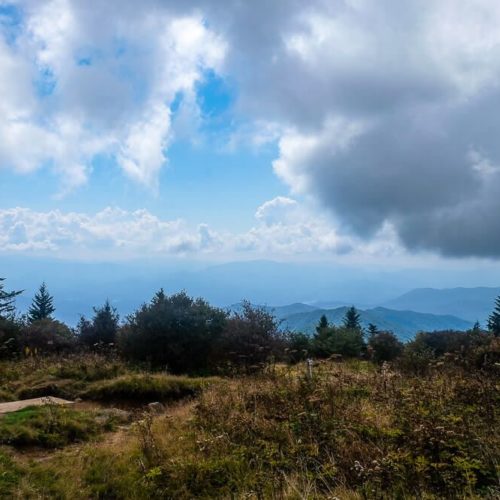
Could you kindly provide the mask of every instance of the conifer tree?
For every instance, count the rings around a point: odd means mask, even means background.
[[[368,328],[368,332],[370,337],[372,337],[379,333],[379,329],[378,328],[375,324],[371,323],[369,323]]]
[[[496,337],[500,337],[500,296],[498,296],[495,302],[495,306],[493,311],[490,315],[488,321],[488,328]]]
[[[348,329],[361,331],[362,329],[360,322],[360,316],[355,307],[353,306],[347,310],[343,320],[343,326]]]
[[[10,315],[14,312],[15,308],[14,303],[16,297],[22,293],[22,291],[13,291],[9,292],[4,289],[4,284],[5,278],[0,278],[0,317],[6,317]]]
[[[45,319],[52,319],[51,315],[55,312],[55,308],[53,304],[53,297],[49,293],[44,281],[40,287],[34,298],[30,307],[28,311],[28,317],[30,322],[33,323],[33,322]]]
[[[323,314],[320,319],[318,324],[316,327],[316,332],[319,333],[323,330],[329,327],[328,321],[326,315]]]

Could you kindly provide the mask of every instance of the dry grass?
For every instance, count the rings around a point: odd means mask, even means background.
[[[281,367],[267,375],[220,381],[206,386],[195,401],[177,403],[159,417],[146,413],[130,428],[91,447],[86,445],[54,453],[42,462],[32,463],[0,451],[0,491],[8,491],[11,498],[187,498],[263,498],[282,499],[337,498],[341,499],[382,498],[496,498],[500,495],[499,484],[500,438],[495,429],[499,428],[500,388],[496,377],[479,372],[467,372],[455,367],[440,366],[430,375],[421,378],[387,369],[378,369],[365,362],[345,363],[324,362],[316,366],[313,381],[305,380],[303,366]]]

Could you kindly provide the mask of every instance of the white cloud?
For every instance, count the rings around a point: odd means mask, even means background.
[[[22,29],[11,43],[5,42],[0,29],[0,74],[9,76],[0,82],[0,166],[26,172],[48,165],[61,175],[63,192],[85,183],[92,158],[99,153],[113,154],[127,175],[146,186],[155,187],[160,169],[166,163],[166,151],[172,139],[170,105],[179,93],[185,93],[187,102],[193,93],[196,82],[201,80],[206,69],[220,70],[227,49],[224,40],[209,30],[200,14],[195,12],[173,13],[164,8],[150,10],[109,4],[63,0],[49,0],[37,2],[20,1],[24,18]]]
[[[136,257],[181,256],[220,258],[322,257],[352,254],[371,256],[379,254],[382,249],[385,254],[402,252],[387,230],[378,243],[362,246],[359,241],[339,235],[332,222],[317,213],[311,208],[285,197],[278,197],[263,204],[256,210],[256,224],[248,230],[240,233],[216,232],[204,223],[194,227],[181,220],[162,220],[146,210],[129,211],[108,207],[95,214],[71,212],[65,213],[58,210],[47,212],[38,212],[25,208],[0,209],[0,252],[27,252],[37,254],[50,254],[65,258],[120,258],[124,259]]]

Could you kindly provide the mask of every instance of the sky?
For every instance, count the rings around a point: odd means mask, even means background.
[[[500,247],[500,4],[493,0],[441,0],[437,2],[378,0],[254,0],[250,2],[210,0],[0,0],[0,254],[88,261],[169,260],[216,262],[261,259],[373,266],[486,268],[497,269]]]

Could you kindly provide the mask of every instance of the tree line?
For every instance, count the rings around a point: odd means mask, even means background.
[[[283,330],[278,320],[265,309],[243,302],[240,312],[231,312],[213,306],[201,298],[194,299],[183,292],[168,295],[161,289],[151,299],[121,321],[117,311],[108,300],[100,307],[95,307],[91,318],[81,317],[76,327],[72,329],[53,317],[55,311],[54,300],[45,283],[41,284],[25,316],[16,313],[15,300],[23,291],[6,291],[4,278],[0,278],[0,357],[17,356],[37,356],[88,350],[117,353],[130,361],[175,373],[199,374],[236,371],[258,371],[272,361],[298,362],[311,357],[319,359],[364,358],[378,363],[397,361],[416,371],[424,369],[432,359],[454,352],[463,357],[466,352],[468,362],[493,364],[500,360],[500,296],[497,300],[488,321],[487,330],[482,330],[479,324],[467,332],[421,332],[410,342],[403,344],[393,332],[380,330],[372,323],[365,330],[361,325],[359,313],[354,306],[348,309],[341,325],[331,325],[325,315],[321,316],[314,336]]]

